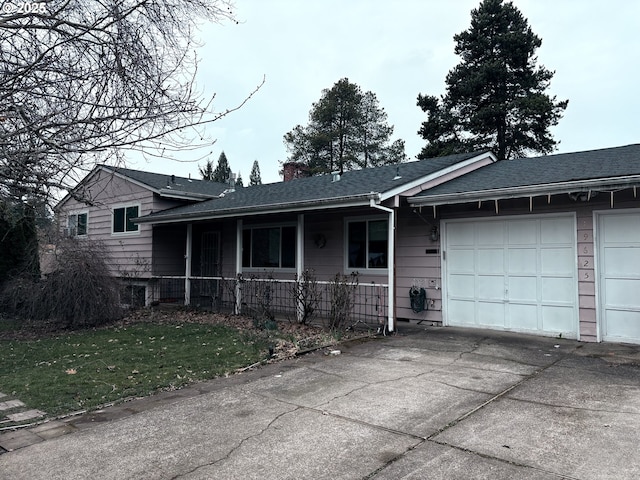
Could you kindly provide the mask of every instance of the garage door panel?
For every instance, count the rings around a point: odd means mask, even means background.
[[[617,275],[625,275],[640,276],[640,247],[628,246],[630,247],[608,247],[604,249],[604,264],[603,273],[606,275],[616,274]]]
[[[503,273],[505,268],[504,261],[504,249],[502,248],[496,249],[482,248],[477,257],[477,272],[488,274],[493,273]]]
[[[571,305],[575,300],[575,282],[573,278],[543,277],[541,280],[541,299],[543,303],[564,302]]]
[[[502,222],[477,222],[475,230],[477,236],[474,243],[480,246],[489,245],[493,246],[498,245],[503,246],[505,238],[504,225]]]
[[[456,248],[455,251],[450,251],[448,262],[448,267],[451,273],[474,273],[475,263],[475,253],[473,249],[462,249]]]
[[[475,277],[472,275],[463,275],[453,274],[449,276],[448,294],[452,297],[474,299],[475,295]]]
[[[454,299],[449,301],[449,311],[448,313],[453,323],[460,326],[476,326],[475,313],[475,301],[469,300],[470,301]]]
[[[541,310],[542,316],[542,329],[547,332],[563,333],[575,331],[575,312],[573,306],[543,306]]]
[[[473,246],[475,242],[475,235],[474,233],[475,229],[473,224],[461,223],[447,225],[448,238],[447,242],[450,247],[459,246]]]
[[[621,340],[640,339],[640,312],[617,310],[609,310],[607,313],[607,335],[609,338],[616,337]]]
[[[541,245],[554,244],[573,244],[575,237],[574,229],[572,224],[561,218],[555,218],[551,219],[542,219],[540,223],[541,235]]]
[[[634,213],[629,214],[623,214],[605,215],[601,217],[602,220],[601,225],[600,234],[606,243],[637,243],[640,236],[640,214]]]
[[[509,326],[527,331],[535,331],[539,329],[538,322],[538,310],[537,305],[515,305],[511,304],[509,307]]]
[[[519,301],[532,302],[537,302],[537,277],[525,276],[520,277],[510,276],[508,286],[508,298],[511,303]]]
[[[505,320],[505,306],[503,302],[497,302],[479,301],[477,304],[477,323],[482,326],[499,327],[503,327]]]
[[[537,268],[537,248],[519,248],[517,249],[508,249],[508,273],[511,274],[525,273],[536,274]]]
[[[630,309],[638,308],[640,310],[639,300],[640,292],[640,283],[637,279],[609,278],[604,280],[604,287],[606,295],[606,300],[605,307],[616,307]]]
[[[576,258],[572,248],[568,247],[556,248],[542,248],[540,252],[541,264],[541,271],[547,274],[553,274],[564,275],[573,277],[575,275],[576,265]],[[571,251],[572,255],[568,255],[569,251]]]
[[[513,220],[508,223],[508,241],[509,245],[535,245],[538,240],[538,224],[536,220]]]
[[[477,275],[477,294],[478,298],[492,300],[497,300],[504,301],[505,291],[504,276]]]

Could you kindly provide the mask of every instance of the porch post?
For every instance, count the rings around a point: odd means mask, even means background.
[[[190,305],[191,295],[191,286],[190,279],[192,271],[191,269],[192,247],[192,225],[190,222],[187,226],[186,244],[185,255],[185,304],[186,306]]]
[[[304,270],[304,214],[298,214],[297,218],[296,241],[296,273],[298,282],[301,281]],[[302,302],[298,291],[298,296],[296,302],[296,310],[298,323],[302,321],[304,313]]]
[[[234,314],[238,315],[241,311],[241,291],[239,279],[242,272],[243,227],[243,223],[242,219],[237,219],[236,240],[236,260],[235,271],[236,275],[235,282],[235,297]]]

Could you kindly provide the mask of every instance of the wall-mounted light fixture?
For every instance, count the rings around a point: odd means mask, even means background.
[[[431,229],[430,235],[430,239],[434,242],[438,241],[439,239],[439,230],[437,226],[433,226]]]

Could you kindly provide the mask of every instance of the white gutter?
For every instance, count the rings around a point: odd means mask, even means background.
[[[388,328],[391,333],[395,330],[394,309],[395,287],[395,211],[392,209],[381,205],[376,202],[375,198],[370,198],[370,207],[384,211],[389,214],[388,237],[389,237],[388,254],[389,259],[388,266],[388,321]]]
[[[640,181],[640,175],[627,176],[607,179],[591,179],[578,181],[564,182],[550,184],[532,185],[476,191],[424,196],[417,196],[407,199],[412,206],[426,206],[463,203],[484,200],[495,200],[542,195],[557,194],[595,190],[601,191],[609,189],[627,188],[633,184]]]

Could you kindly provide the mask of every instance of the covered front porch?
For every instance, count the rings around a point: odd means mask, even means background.
[[[289,213],[247,218],[227,218],[154,225],[152,275],[149,284],[149,299],[154,303],[187,305],[221,312],[248,315],[259,321],[285,320],[343,328],[359,325],[368,327],[393,330],[393,234],[393,214],[360,207],[327,213]]]

